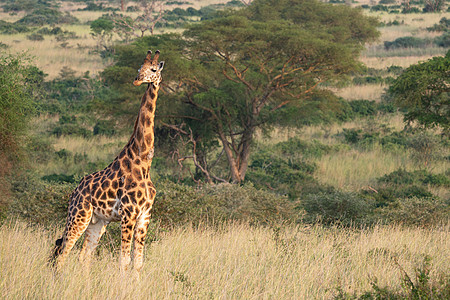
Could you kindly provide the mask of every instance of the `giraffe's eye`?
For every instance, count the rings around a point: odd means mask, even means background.
[[[152,72],[156,72],[158,70],[154,69],[151,69]]]

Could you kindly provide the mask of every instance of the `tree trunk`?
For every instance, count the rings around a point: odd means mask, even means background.
[[[239,168],[237,164],[236,160],[233,154],[233,150],[232,150],[226,137],[223,133],[220,133],[219,136],[221,140],[225,153],[227,157],[230,169],[233,184],[234,183],[238,183],[241,181],[241,177],[239,172]]]

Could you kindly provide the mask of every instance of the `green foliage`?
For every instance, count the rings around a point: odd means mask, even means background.
[[[37,7],[22,18],[16,22],[19,24],[22,24],[32,26],[41,26],[55,24],[73,24],[79,21],[68,13],[63,14],[59,10],[48,7]]]
[[[29,32],[31,30],[25,25],[14,23],[10,23],[3,20],[0,20],[0,32],[3,34],[13,34]]]
[[[43,41],[44,39],[44,38],[41,34],[33,33],[32,34],[27,36],[27,40],[28,39],[32,41]]]
[[[232,141],[227,157],[233,181],[238,182],[244,179],[254,132],[258,127],[263,129],[275,124],[297,125],[298,114],[304,107],[311,113],[319,106],[324,112],[316,113],[311,123],[321,119],[331,118],[327,106],[340,111],[341,102],[335,97],[329,97],[317,87],[320,81],[334,82],[343,80],[343,75],[359,68],[359,63],[355,60],[364,42],[372,40],[377,36],[376,19],[364,16],[360,10],[327,4],[314,0],[276,1],[272,0],[258,0],[243,9],[220,12],[213,18],[191,25],[184,33],[183,37],[175,36],[148,37],[138,40],[130,46],[117,47],[117,63],[103,73],[106,82],[121,89],[123,99],[135,99],[130,95],[142,92],[129,86],[130,78],[134,77],[143,53],[150,48],[160,49],[168,69],[164,70],[163,85],[171,88],[172,94],[161,96],[158,111],[161,115],[170,115],[166,123],[191,127],[194,136],[198,137],[197,144],[202,151],[216,151],[212,141],[222,140],[222,146],[228,147],[225,138]]]
[[[450,178],[444,174],[433,174],[426,170],[418,170],[410,172],[403,169],[399,169],[391,173],[378,178],[378,182],[388,183],[398,185],[405,185],[412,184],[440,186],[446,187],[450,187]]]
[[[5,0],[3,5],[2,6],[4,12],[13,12],[26,11],[28,12],[38,7],[51,7],[53,6],[50,1],[42,0]]]
[[[281,142],[272,146],[260,149],[251,156],[251,160],[246,177],[246,181],[250,181],[258,188],[273,190],[279,194],[288,195],[290,199],[294,200],[305,194],[326,191],[328,188],[319,184],[314,178],[313,175],[317,168],[315,164],[307,161],[312,158],[318,158],[330,152],[334,151],[333,147],[327,146],[315,141],[311,143],[303,141],[297,138],[292,138],[285,142]]]
[[[64,183],[75,183],[75,179],[74,175],[58,174],[52,174],[44,176],[43,175],[42,180],[43,180],[51,182]]]
[[[441,18],[438,24],[434,24],[433,26],[427,28],[428,31],[449,31],[450,29],[450,18],[442,17],[444,18]]]
[[[73,135],[82,136],[86,138],[92,136],[92,132],[81,125],[78,118],[72,115],[73,116],[62,115],[59,119],[58,124],[53,128],[52,133],[53,134],[59,137],[59,136],[64,135]]]
[[[407,37],[401,37],[391,42],[389,41],[385,41],[384,44],[385,49],[388,50],[400,48],[417,48],[424,47],[430,44],[431,44],[431,40],[427,39],[425,39],[409,36],[405,36]]]
[[[48,225],[57,223],[62,225],[66,218],[69,197],[76,185],[67,183],[61,184],[44,181],[32,176],[26,176],[22,175],[13,179],[12,184],[12,192],[15,200],[9,206],[8,211],[11,215],[15,215],[36,224]]]
[[[35,97],[38,98],[40,85],[42,84],[43,76],[39,77],[42,73],[36,68],[30,65],[27,58],[22,56],[16,56],[0,53],[0,149],[0,153],[9,156],[13,156],[20,146],[23,136],[25,135],[29,117],[33,113],[35,106]]]
[[[448,31],[446,32],[440,36],[439,36],[434,39],[434,43],[438,46],[440,47],[449,48],[450,46],[450,31]]]
[[[310,194],[301,199],[301,206],[306,212],[305,221],[313,223],[320,222],[327,225],[338,224],[346,226],[355,225],[363,225],[367,223],[367,218],[374,206],[373,201],[369,198],[356,193],[350,193],[338,191],[331,191],[329,192],[323,192],[314,194]]]
[[[208,185],[198,188],[182,185],[167,181],[161,181],[156,185],[157,191],[157,200],[154,205],[153,217],[165,227],[180,225],[189,222],[196,224],[215,223],[219,224],[225,221],[237,220],[238,221],[249,221],[259,224],[273,224],[281,221],[294,222],[299,220],[301,213],[299,210],[295,209],[297,204],[284,197],[262,190],[257,189],[250,184],[246,184],[242,186],[228,184]]]
[[[405,117],[405,121],[409,122],[416,121],[421,125],[428,127],[440,126],[444,131],[448,131],[450,127],[450,116],[449,112],[450,98],[450,88],[449,84],[450,78],[450,74],[448,71],[450,68],[450,50],[445,57],[435,57],[425,62],[410,66],[398,77],[389,89],[389,94],[394,97],[395,102],[398,106],[407,110]]]
[[[445,201],[437,197],[429,196],[422,197],[416,196],[395,200],[388,205],[377,210],[377,213],[384,222],[391,223],[399,223],[410,226],[433,226],[447,223],[449,221],[450,211],[450,201]]]
[[[109,120],[99,120],[96,124],[93,129],[93,133],[94,135],[98,135],[113,136],[116,132],[115,128],[115,124],[113,121]]]
[[[103,2],[98,4],[92,1],[86,1],[87,6],[81,9],[80,7],[78,10],[79,11],[118,11],[119,9],[120,8],[105,7]]]

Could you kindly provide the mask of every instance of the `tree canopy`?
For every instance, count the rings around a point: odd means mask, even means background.
[[[416,121],[425,127],[433,127],[440,126],[448,135],[450,128],[450,51],[448,51],[445,57],[435,57],[425,62],[413,65],[406,69],[395,81],[390,88],[389,91],[397,105],[406,109],[405,117],[405,121],[410,122]]]
[[[159,47],[168,67],[164,72],[165,91],[170,91],[167,96],[171,101],[162,101],[158,110],[166,123],[192,129],[191,139],[197,142],[197,155],[202,157],[196,165],[210,178],[208,161],[216,158],[207,153],[220,142],[228,162],[231,182],[240,182],[244,180],[255,132],[259,128],[263,129],[280,123],[281,119],[289,115],[293,124],[307,100],[337,101],[336,97],[324,91],[324,85],[344,80],[349,73],[359,69],[360,65],[357,59],[366,42],[374,40],[378,35],[376,28],[378,22],[375,18],[364,16],[360,9],[323,3],[316,0],[256,0],[243,9],[220,12],[215,17],[189,26],[181,37],[168,36],[157,38],[143,38],[129,47],[118,48],[119,60],[115,68],[127,68],[123,62],[130,60],[131,56],[121,54],[139,49],[140,54],[146,48]],[[117,82],[113,74],[114,67],[103,73]],[[284,124],[290,123],[282,119]]]

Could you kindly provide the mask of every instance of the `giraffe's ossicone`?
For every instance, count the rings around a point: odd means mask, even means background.
[[[118,156],[104,169],[84,177],[70,196],[66,226],[62,237],[56,241],[53,257],[55,263],[60,267],[80,236],[85,232],[85,238],[79,259],[89,262],[91,256],[107,226],[110,222],[117,221],[121,222],[121,243],[120,264],[122,270],[127,269],[131,261],[131,243],[134,236],[134,267],[139,271],[143,265],[143,252],[144,242],[150,220],[150,212],[156,195],[156,191],[150,177],[150,169],[154,151],[154,120],[157,98],[164,62],[158,62],[159,51],[156,51],[154,58],[152,58],[149,50],[134,82],[137,87],[143,83],[148,83],[148,87],[144,93],[132,136]]]

